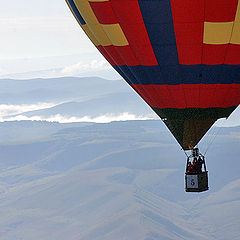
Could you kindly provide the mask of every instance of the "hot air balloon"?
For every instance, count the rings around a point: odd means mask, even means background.
[[[220,118],[228,118],[240,103],[240,1],[235,0],[123,0],[65,0],[79,24],[96,47],[113,67],[127,82],[147,103],[163,121],[181,146],[183,150],[192,150],[191,159],[198,153],[197,157],[202,157],[195,147],[212,125]]]

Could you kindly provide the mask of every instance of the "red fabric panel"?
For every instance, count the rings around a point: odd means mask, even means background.
[[[185,99],[186,97],[187,106],[188,108],[192,108],[198,106],[199,106],[200,100],[200,93],[199,95],[200,91],[199,84],[193,85],[195,84],[184,84],[183,89],[184,87]]]
[[[142,18],[142,16],[138,2],[138,0],[126,0],[122,1],[116,0],[111,0],[111,5],[113,9],[115,15],[118,20],[121,19],[123,23],[133,24],[142,23],[144,22]]]
[[[203,41],[204,19],[204,0],[184,0],[186,1],[178,0],[171,0],[172,9],[174,25],[175,34],[178,52],[179,62],[181,64],[190,65],[201,64],[202,60],[202,47]]]
[[[223,108],[240,105],[240,84],[192,84],[170,85],[143,85],[137,84],[135,85],[131,85],[142,97],[151,107],[164,108],[177,108],[182,109],[187,107],[198,108],[221,107]],[[146,98],[146,92],[148,96]],[[188,102],[188,105],[185,103]]]
[[[143,99],[149,106],[154,106],[156,105],[155,101],[156,100],[152,97],[155,96],[152,89],[152,91],[147,90],[150,88],[146,88],[146,86],[138,84],[136,85],[131,84],[131,86]]]
[[[234,44],[229,44],[227,48],[227,51],[225,61],[224,63],[226,64],[235,65],[239,65],[240,63],[240,45]]]
[[[128,41],[130,46],[140,65],[152,66],[153,65],[158,65],[156,58],[149,39],[148,34],[145,27],[138,2],[138,0],[128,0],[122,1],[116,0],[112,0],[111,3],[113,10],[118,22],[120,25]]]
[[[180,88],[178,85],[174,85],[170,87],[168,87],[170,94],[171,92],[171,97],[173,100],[176,106],[176,108],[184,108],[184,106],[187,107],[186,101],[185,90],[183,85],[182,84]]]
[[[116,65],[114,61],[110,55],[109,55],[105,49],[106,48],[108,47],[103,48],[105,47],[102,46],[101,45],[97,46],[97,48],[99,51],[104,57],[111,65]],[[119,62],[120,64],[120,60],[119,58]]]
[[[227,103],[229,103],[229,97],[231,97],[231,95],[228,95],[231,93],[231,89],[233,88],[227,88],[220,84],[218,84],[215,89],[216,90],[214,94],[213,95],[213,99],[212,97],[213,104],[214,106],[219,105],[217,104],[223,105]]]
[[[228,46],[228,44],[222,44],[218,45],[212,44],[203,44],[203,58],[202,63],[205,64],[210,65],[214,65],[223,64],[225,59],[226,53]]]
[[[120,65],[125,65],[125,63],[121,57],[116,50],[116,48],[112,45],[108,46],[97,46],[98,49],[101,53],[111,65],[117,65],[122,66]]]
[[[175,33],[178,52],[179,59],[179,63],[188,65],[201,64],[202,54],[203,31],[203,23],[175,23]]]
[[[169,94],[166,93],[169,93],[166,85],[165,87],[164,87],[160,89],[155,85],[148,85],[146,89],[148,89],[146,90],[150,93],[152,100],[153,98],[154,106],[157,106],[159,102],[163,105],[167,105],[170,99],[169,98]]]
[[[130,47],[132,50],[138,61],[138,65],[151,66],[158,65],[158,63],[155,57],[155,55],[152,48],[151,44],[147,45],[136,45],[138,44],[133,45],[130,43],[134,40],[131,39],[129,43]],[[138,34],[137,33],[135,37],[137,38]],[[129,41],[129,38],[128,39]]]
[[[111,3],[112,2],[109,1],[105,2],[89,2],[95,15],[100,23],[103,24],[116,24],[117,22],[117,21],[114,14],[112,10]]]
[[[131,66],[135,66],[140,64],[139,63],[129,45],[125,46],[115,46],[115,48],[118,53],[123,60],[125,65]],[[118,63],[117,65],[119,65]]]
[[[218,102],[218,104],[214,104],[214,97],[216,93],[216,89],[219,84],[201,84],[199,88],[199,93],[198,91],[199,99],[199,107],[205,108],[210,107],[219,107],[221,106],[221,102]],[[230,86],[228,84],[228,90]]]
[[[201,64],[202,60],[202,44],[194,45],[187,45],[179,44],[177,45],[178,49],[178,53],[179,63],[185,65],[190,65]]]
[[[171,0],[171,3],[173,18],[174,23],[185,23],[190,22],[188,23],[195,22],[203,22],[204,20],[204,1],[206,0]]]
[[[237,7],[238,1],[239,0],[208,0],[206,1],[205,2],[205,21],[210,22],[230,22],[234,21]]]
[[[139,64],[129,45],[125,46],[115,46],[111,45],[109,46],[99,46],[97,47],[98,49],[111,65],[117,65],[121,66],[122,65],[135,66]]]
[[[235,87],[235,86],[232,87],[229,92],[223,104],[224,105],[228,105],[235,106],[239,104],[240,104],[240,85],[238,84],[239,85]]]
[[[172,106],[176,107],[176,103],[174,101],[171,97],[170,90],[169,92],[168,85],[161,85],[163,86],[156,85],[150,86],[152,85],[146,85],[148,86],[143,86],[147,88],[149,93],[152,94],[154,90],[154,94],[150,96],[152,96],[154,97],[154,101],[155,105],[151,106],[150,104],[151,107],[158,107],[159,105],[167,107],[171,107]]]
[[[202,43],[203,41],[203,31],[204,27],[203,23],[175,23],[174,26],[175,33],[177,45],[178,43],[191,44],[195,44]]]

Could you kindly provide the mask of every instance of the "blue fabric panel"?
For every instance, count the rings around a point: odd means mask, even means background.
[[[176,46],[174,45],[152,45],[152,47],[154,50],[155,55],[157,60],[160,66],[161,65],[179,65],[178,56],[176,50]]]
[[[225,83],[223,84],[230,83],[235,83],[240,84],[240,66],[238,65],[223,65],[222,68],[222,75],[221,73],[220,83]]]
[[[145,23],[172,23],[172,17],[171,8],[171,4],[169,0],[138,0],[142,13],[144,13],[144,19]]]
[[[193,84],[198,83],[196,84],[202,83],[202,76],[201,71],[202,73],[202,69],[201,65],[180,65],[180,74],[182,81],[182,83],[187,84]]]
[[[149,83],[147,84],[151,84],[151,78],[149,78],[147,73],[148,67],[139,65],[135,66],[129,66],[129,69],[134,76],[137,80],[139,84],[143,84],[147,82]]]
[[[165,84],[173,85],[177,85],[183,83],[183,79],[181,77],[181,70],[179,66],[177,65],[172,65],[167,66],[161,66],[161,70],[163,74],[165,82]]]
[[[144,66],[144,71],[145,71],[151,84],[155,84],[154,85],[159,83],[164,84],[166,82],[161,71],[160,66],[146,66],[145,68]],[[136,72],[136,67],[134,67],[132,68],[135,69]]]
[[[127,78],[127,82],[130,84],[138,84],[147,85],[151,84],[158,85],[168,85],[191,84],[201,84],[199,83],[208,84],[216,84],[218,83],[223,84],[227,84],[236,83],[240,84],[240,66],[232,65],[179,65],[157,66],[143,66],[139,65],[135,66],[129,66],[123,65],[125,66],[117,66],[124,74]],[[114,66],[114,67],[119,73],[119,70]]]
[[[112,67],[116,70],[127,83],[129,84],[133,83],[131,81],[131,79],[129,79],[129,75],[128,77],[125,72],[127,71],[123,72],[123,70],[121,68],[122,66],[113,65]],[[124,67],[126,67],[125,65]]]
[[[220,79],[222,75],[222,71],[223,65],[202,65],[202,83],[205,84],[213,84],[220,83]],[[226,80],[225,79],[225,83],[228,83],[230,82],[226,82]]]
[[[165,64],[163,65],[171,64],[169,65],[175,64],[179,64],[177,49],[174,28],[172,16],[170,0],[139,0],[139,4],[142,15],[149,38],[152,45],[153,50],[158,61],[160,65]]]
[[[80,23],[81,25],[85,25],[86,23],[82,17],[75,4],[73,0],[67,0],[71,8],[74,13],[74,14]]]
[[[153,23],[150,24],[145,22],[145,26],[149,35],[152,46],[155,45],[175,45],[175,49],[176,51],[176,47],[175,34],[172,28],[173,26],[172,24],[166,23],[162,23],[164,24],[157,23],[153,24]]]
[[[113,66],[116,71],[118,71],[121,76],[125,76],[123,78],[128,82],[126,83],[133,84],[141,84],[138,78],[137,80],[136,78],[132,73],[132,71],[131,71],[129,66],[125,65],[119,66],[114,65],[116,66]]]
[[[147,85],[151,84],[156,85],[165,85],[163,84],[172,85],[176,85],[181,83],[180,74],[178,66],[172,65],[174,66],[142,66],[138,65],[136,66],[130,66],[128,67],[131,72],[132,73],[139,84]],[[138,84],[134,81],[131,81],[135,84]]]

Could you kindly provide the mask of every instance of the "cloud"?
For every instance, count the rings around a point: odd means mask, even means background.
[[[68,66],[64,67],[61,71],[62,74],[67,75],[76,75],[80,73],[82,73],[94,71],[99,71],[104,70],[111,69],[111,67],[109,64],[106,60],[92,60],[91,62],[87,63],[81,61],[75,64]]]
[[[37,121],[42,121],[55,122],[64,123],[81,122],[85,122],[104,123],[108,123],[113,121],[117,121],[138,120],[146,120],[153,119],[152,117],[148,116],[137,116],[133,114],[127,113],[129,112],[125,112],[118,115],[109,114],[101,115],[97,117],[95,117],[85,116],[80,118],[72,116],[64,116],[60,114],[55,115],[48,117],[40,116],[36,116],[28,117],[23,115],[19,115],[17,116],[4,118],[0,117],[0,122],[7,121],[20,121],[24,120]]]
[[[10,115],[14,115],[29,111],[38,110],[53,107],[57,105],[57,103],[39,103],[35,104],[26,104],[14,105],[4,104],[0,104],[0,117],[8,116]]]
[[[38,103],[36,104],[29,104],[31,105],[26,104],[16,105],[0,104],[0,122],[9,121],[19,121],[23,120],[38,121],[58,122],[60,123],[83,122],[110,123],[108,122],[116,121],[139,120],[159,119],[157,115],[151,114],[153,115],[136,115],[126,112],[116,115],[110,113],[101,115],[96,117],[87,116],[81,117],[69,116],[58,114],[47,117],[45,116],[40,116],[36,115],[31,117],[28,117],[21,113],[30,111],[43,109],[50,108],[59,104],[60,103]],[[227,119],[220,119],[216,124],[216,126],[228,127],[233,126],[240,126],[240,110],[239,108]],[[12,115],[18,115],[16,116],[10,116]]]
[[[26,104],[16,105],[0,104],[0,122],[9,121],[21,121],[25,120],[36,121],[40,121],[57,122],[61,123],[82,122],[108,123],[114,121],[140,120],[144,120],[153,119],[153,116],[140,116],[142,115],[137,116],[133,114],[126,112],[116,115],[110,113],[108,114],[104,114],[96,117],[86,116],[82,117],[68,116],[58,114],[46,117],[47,116],[39,116],[37,115],[29,117],[24,115],[23,113],[26,112],[30,111],[43,109],[50,108],[59,104],[60,103],[39,103],[35,104]]]

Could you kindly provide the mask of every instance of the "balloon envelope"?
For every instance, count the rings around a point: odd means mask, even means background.
[[[157,113],[167,126],[184,150],[192,149],[200,140],[217,119],[229,116],[240,103],[240,2],[236,0],[150,0],[66,0],[77,21],[93,43],[112,66],[149,105]]]

